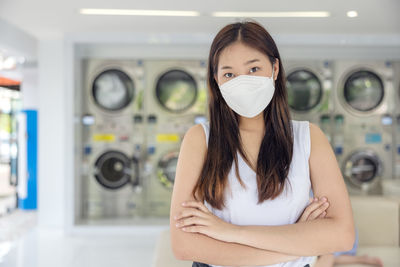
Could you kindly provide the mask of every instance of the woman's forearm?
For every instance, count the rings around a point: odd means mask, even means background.
[[[178,259],[192,261],[202,262],[208,264],[230,266],[251,266],[270,265],[295,260],[300,257],[269,251],[235,243],[230,243],[214,239],[204,235],[196,233],[185,233],[172,229],[171,241],[175,255]]]
[[[305,256],[322,255],[338,251],[345,251],[351,249],[354,242],[354,227],[345,226],[330,218],[321,219],[293,224],[274,226],[238,226],[237,235],[234,235],[233,242],[258,248],[293,255]]]

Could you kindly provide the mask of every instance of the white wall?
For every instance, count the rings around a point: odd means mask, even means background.
[[[65,152],[66,142],[66,104],[65,97],[66,92],[64,68],[65,59],[64,51],[65,47],[63,37],[55,37],[51,39],[40,40],[38,45],[39,79],[38,101],[39,105],[38,116],[39,129],[38,138],[39,147],[38,152],[38,222],[40,227],[59,228],[64,228],[65,212],[65,201],[66,197],[65,192],[66,170],[67,169]]]

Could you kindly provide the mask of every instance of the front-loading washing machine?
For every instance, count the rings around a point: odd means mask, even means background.
[[[81,162],[79,162],[81,169],[81,179],[78,183],[78,191],[81,199],[80,214],[81,219],[90,223],[95,221],[99,222],[111,219],[110,223],[114,223],[119,219],[137,218],[143,215],[143,182],[141,173],[142,167],[143,150],[145,139],[143,98],[144,70],[142,60],[82,59],[82,95],[81,108],[82,128],[81,137],[82,141]]]
[[[333,99],[332,92],[333,76],[332,61],[304,60],[289,60],[285,62],[286,81],[286,85],[288,93],[288,102],[293,120],[306,120],[318,125],[325,134],[330,142],[331,140],[332,130],[331,128],[332,122],[331,116],[333,109]]]
[[[170,203],[176,168],[181,142],[188,129],[195,124],[206,120],[207,107],[206,60],[195,60],[184,59],[180,60],[145,60],[146,82],[145,106],[146,110],[147,134],[146,180],[146,209],[148,217],[169,217]]]
[[[335,76],[334,83],[336,91],[335,96],[334,135],[333,141],[335,153],[350,194],[382,194],[381,179],[392,179],[392,156],[393,152],[392,137],[392,114],[394,106],[393,83],[393,67],[391,62],[379,61],[343,61],[335,62]]]

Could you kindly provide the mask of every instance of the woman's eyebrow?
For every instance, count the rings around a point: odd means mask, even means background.
[[[253,59],[248,61],[243,65],[249,65],[247,64],[253,63],[261,60],[257,59]],[[224,66],[220,68],[222,69],[220,70],[225,69],[232,69],[232,67],[228,66]]]

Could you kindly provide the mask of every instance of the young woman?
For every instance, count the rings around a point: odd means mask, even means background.
[[[176,258],[193,261],[194,266],[308,266],[316,256],[352,249],[355,233],[351,205],[344,181],[329,142],[321,130],[315,125],[306,121],[291,120],[289,111],[283,66],[277,47],[269,33],[258,23],[249,21],[230,24],[221,29],[212,42],[208,62],[209,122],[191,127],[185,135],[181,145],[171,203],[170,217],[171,245]],[[311,192],[318,197],[328,199],[330,204],[325,217],[308,220],[298,220],[307,206]]]

